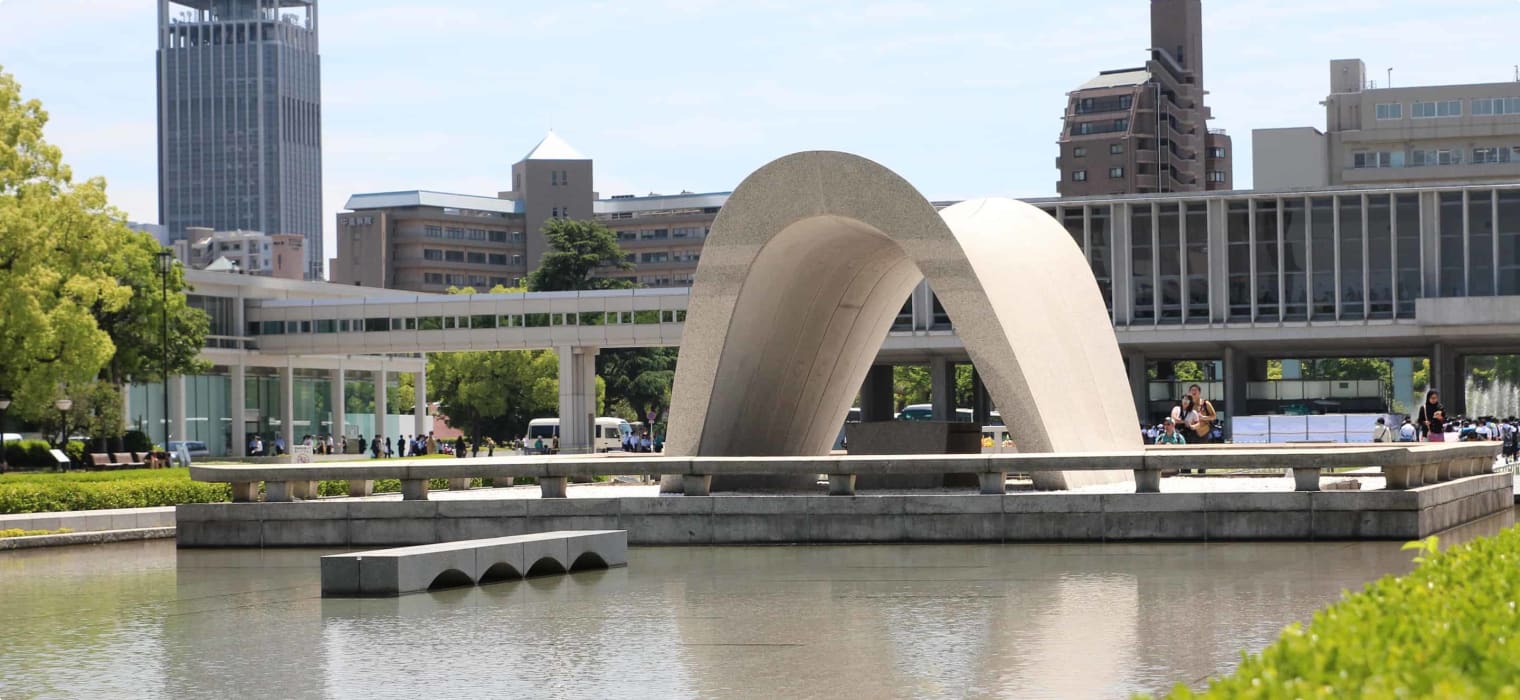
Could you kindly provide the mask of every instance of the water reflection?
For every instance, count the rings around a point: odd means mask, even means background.
[[[815,696],[862,697],[1110,697],[1204,679],[1233,667],[1241,649],[1260,649],[1286,625],[1382,574],[1408,571],[1410,556],[1395,543],[1319,543],[665,548],[633,550],[629,567],[379,600],[319,598],[317,550],[175,550],[168,541],[0,554],[0,696],[376,698],[432,696],[635,697]],[[1495,531],[1515,521],[1511,512],[1442,536],[1448,543]]]

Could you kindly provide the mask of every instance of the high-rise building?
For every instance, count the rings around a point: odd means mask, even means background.
[[[1151,0],[1151,58],[1141,67],[1105,71],[1070,93],[1060,137],[1057,164],[1061,177],[1056,189],[1063,196],[1228,190],[1232,187],[1231,141],[1224,131],[1206,127],[1212,113],[1205,103],[1201,0]]]
[[[159,0],[157,71],[158,79],[159,219],[172,240],[184,239],[187,227],[257,231],[267,234],[301,234],[307,238],[304,267],[309,278],[322,277],[321,114],[317,0]]]
[[[1392,87],[1367,80],[1365,63],[1357,58],[1330,61],[1330,94],[1325,98],[1326,124],[1324,133],[1310,126],[1253,130],[1253,185],[1258,189],[1295,189],[1345,185],[1458,184],[1520,180],[1520,81],[1456,85]]]

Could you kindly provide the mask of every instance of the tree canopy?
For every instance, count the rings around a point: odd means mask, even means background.
[[[114,385],[130,378],[158,378],[159,359],[159,333],[150,333],[145,318],[160,318],[160,287],[154,259],[158,246],[151,236],[128,229],[122,213],[108,205],[103,178],[76,182],[59,149],[45,141],[43,131],[49,117],[37,100],[23,100],[20,87],[12,76],[0,70],[0,358],[0,389],[13,395],[13,408],[21,417],[47,416],[53,399],[66,392],[84,405],[101,406],[92,419],[104,426],[120,408],[108,406],[116,395],[87,386],[101,376]],[[186,306],[183,280],[176,270],[170,279],[171,371],[193,369],[206,331],[205,314]]]
[[[540,264],[528,277],[528,292],[629,288],[634,285],[626,280],[593,276],[599,268],[627,270],[632,268],[619,245],[614,232],[597,222],[562,219],[551,219],[542,229],[549,247]]]

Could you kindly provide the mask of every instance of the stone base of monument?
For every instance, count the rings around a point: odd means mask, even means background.
[[[846,424],[845,431],[849,455],[964,454],[977,454],[981,452],[981,428],[972,422],[879,421]],[[856,485],[857,490],[935,489],[943,487],[974,488],[979,485],[976,474],[914,475],[858,475]]]

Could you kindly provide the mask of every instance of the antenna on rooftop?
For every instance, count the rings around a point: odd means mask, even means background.
[[[1393,68],[1389,67],[1387,70],[1387,75],[1386,88],[1392,88],[1391,75]]]

